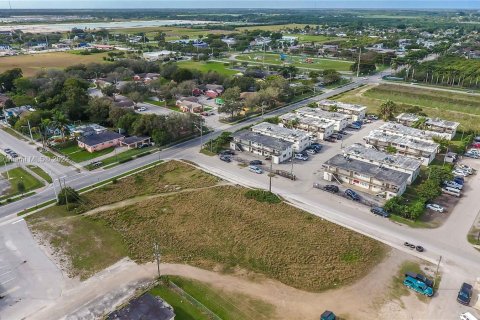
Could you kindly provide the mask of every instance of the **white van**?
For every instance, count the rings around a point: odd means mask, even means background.
[[[443,189],[442,187],[442,192],[444,192],[444,193],[458,197],[462,196],[461,195],[460,190],[457,189],[452,187],[446,186]]]
[[[469,312],[464,312],[466,313],[462,313],[459,318],[461,319],[459,320],[477,320],[479,319],[474,316]]]

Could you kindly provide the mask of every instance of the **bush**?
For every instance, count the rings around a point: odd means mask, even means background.
[[[276,203],[280,203],[281,199],[275,194],[271,192],[264,190],[255,189],[253,190],[249,190],[245,193],[245,197],[248,199],[253,199],[260,202],[265,202],[274,204]]]
[[[122,164],[120,163],[125,163],[129,161],[133,160],[133,157],[129,157],[127,158],[121,159],[117,162],[119,163]]]
[[[70,187],[66,187],[61,189],[58,195],[57,205],[63,205],[67,204],[67,201],[70,205],[72,203],[76,203],[80,200],[80,196],[78,192],[74,189]]]

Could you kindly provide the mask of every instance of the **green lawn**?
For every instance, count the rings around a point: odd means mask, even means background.
[[[418,105],[426,115],[430,117],[459,122],[461,124],[458,130],[465,131],[480,131],[480,100],[477,96],[460,92],[456,93],[437,90],[416,86],[405,86],[389,84],[383,84],[376,87],[363,87],[353,90],[332,98],[336,100],[349,103],[360,104],[366,106],[368,113],[378,113],[379,108],[382,103],[389,99],[395,102],[399,107],[399,112]]]
[[[314,63],[306,63],[306,57],[295,55],[288,55],[285,61],[281,61],[280,54],[266,53],[262,53],[258,52],[256,53],[242,54],[236,56],[236,60],[241,61],[245,61],[255,63],[262,63],[274,65],[284,65],[282,64],[292,65],[296,67],[322,70],[327,69],[334,69],[338,71],[350,71],[350,67],[353,63],[349,61],[339,60],[320,58],[313,58],[309,57]]]
[[[91,153],[85,150],[80,148],[75,141],[71,141],[64,144],[65,145],[59,145],[55,148],[61,153],[66,156],[73,161],[77,163],[94,159],[101,156],[105,155],[114,151],[114,147],[106,148],[106,149]]]
[[[137,156],[141,154],[145,154],[150,153],[156,148],[154,147],[147,147],[149,148],[144,148],[140,149],[136,148],[124,151],[115,155],[102,160],[101,159],[102,165],[98,167],[108,166],[116,163],[120,163],[128,161],[128,159],[132,159]],[[96,168],[90,165],[87,165],[86,168],[90,170],[94,169]]]
[[[222,319],[235,319],[239,320],[258,319],[273,319],[274,307],[266,302],[241,294],[237,294],[220,290],[198,281],[180,277],[169,277],[170,280]]]
[[[27,165],[28,168],[34,172],[39,176],[41,177],[49,183],[53,183],[51,182],[53,181],[49,174],[44,171],[44,170],[37,166],[33,165]]]
[[[215,71],[225,76],[231,76],[236,74],[240,72],[239,71],[233,70],[228,69],[228,66],[225,66],[224,63],[218,62],[211,62],[189,61],[180,61],[182,62],[178,62],[178,66],[183,68],[192,69],[198,70],[202,72]]]
[[[197,307],[184,298],[178,293],[172,289],[163,284],[160,284],[149,291],[149,293],[155,296],[161,297],[165,301],[173,307],[175,314],[175,319],[180,320],[209,320],[210,318],[205,314]]]
[[[313,42],[318,43],[322,43],[330,41],[342,40],[346,40],[344,38],[332,37],[321,35],[315,35],[295,34],[288,34],[288,36],[293,36],[298,37],[298,41],[301,43],[309,43]]]
[[[10,177],[10,181],[11,187],[8,192],[7,196],[12,196],[17,195],[21,193],[18,189],[18,182],[23,181],[25,188],[25,193],[44,186],[44,184],[22,168],[19,167],[9,170],[7,176],[7,172],[3,172],[2,175],[5,178]]]

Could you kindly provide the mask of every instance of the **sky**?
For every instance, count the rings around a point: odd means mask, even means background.
[[[220,0],[108,0],[9,0],[0,0],[0,9],[8,9],[10,4],[13,9],[74,9],[107,8],[113,9],[128,8],[132,9],[137,8],[278,8],[363,8],[367,9],[378,8],[421,9],[480,9],[480,0],[260,0],[238,0],[234,1]]]

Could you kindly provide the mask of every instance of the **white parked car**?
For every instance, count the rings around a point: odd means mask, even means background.
[[[249,171],[259,174],[262,174],[263,172],[264,171],[260,168],[256,166],[252,165],[249,166]]]
[[[305,155],[301,153],[296,153],[294,156],[295,159],[297,159],[301,160],[306,161],[308,160],[308,156]]]
[[[473,174],[473,170],[472,169],[468,169],[460,167],[455,167],[454,170],[457,170],[465,172],[468,176],[469,175]]]
[[[434,203],[430,204],[428,204],[427,203],[426,208],[437,212],[443,213],[444,211],[444,207],[437,204],[433,204]]]
[[[473,173],[474,169],[464,164],[459,164],[455,167],[457,167],[465,171]]]
[[[452,171],[453,174],[458,176],[467,177],[469,174],[462,170],[456,169]]]
[[[141,112],[144,111],[148,110],[147,109],[146,107],[139,107],[137,110]]]

